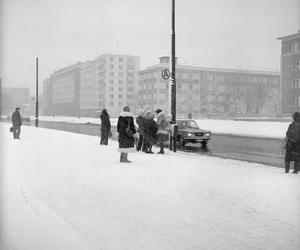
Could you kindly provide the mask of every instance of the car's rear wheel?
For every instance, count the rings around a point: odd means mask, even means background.
[[[201,143],[202,147],[208,146],[207,145],[208,140],[203,140]]]

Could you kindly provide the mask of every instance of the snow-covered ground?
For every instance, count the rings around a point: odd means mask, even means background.
[[[124,250],[147,249],[151,250],[214,249],[231,250],[235,249],[288,250],[300,250],[300,175],[288,174],[283,173],[283,169],[263,165],[180,152],[174,153],[167,150],[165,155],[139,153],[129,154],[131,164],[119,163],[119,155],[117,151],[117,142],[109,140],[109,146],[100,146],[98,137],[32,127],[22,126],[21,140],[14,140],[9,132],[9,124],[0,123],[1,162],[1,233],[2,241],[1,249],[37,250],[100,249]]]
[[[288,128],[289,122],[271,122],[249,121],[220,120],[205,119],[200,120],[196,120],[200,128],[211,130],[214,134],[225,134],[247,136],[251,137],[270,138],[281,139],[285,137],[285,134]],[[46,121],[66,122],[73,123],[89,123],[101,124],[100,119],[96,118],[89,118],[83,117],[79,118],[77,117],[55,116],[40,116],[39,119]],[[111,123],[115,126],[117,122],[117,118],[112,118]],[[31,118],[34,119],[34,117]]]

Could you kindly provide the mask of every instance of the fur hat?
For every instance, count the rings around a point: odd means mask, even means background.
[[[139,116],[143,116],[144,114],[144,110],[143,109],[139,109],[137,112],[138,117]]]
[[[130,112],[130,110],[129,106],[125,106],[123,109],[123,111]]]
[[[158,114],[163,111],[161,109],[157,109],[157,110],[155,111],[157,115]]]

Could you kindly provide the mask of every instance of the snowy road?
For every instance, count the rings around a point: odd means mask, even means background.
[[[175,154],[169,151],[164,155],[137,153],[129,155],[133,164],[119,164],[116,142],[110,141],[108,147],[98,145],[99,141],[97,137],[24,126],[21,134],[22,140],[13,140],[8,132],[9,124],[0,123],[1,159],[1,177],[4,189],[1,193],[1,206],[5,212],[1,222],[1,226],[14,249],[40,249],[42,242],[34,240],[47,232],[43,239],[45,246],[56,237],[64,241],[65,246],[57,244],[51,249],[77,249],[68,244],[73,241],[76,247],[85,245],[82,249],[193,249],[228,249],[295,250],[300,248],[300,175],[284,174],[282,169],[262,165],[222,159],[179,152]],[[33,223],[28,223],[23,217],[33,218]],[[12,201],[9,195],[14,195],[16,202]],[[45,225],[45,231],[39,230],[41,225]],[[36,238],[29,240],[32,233]],[[24,203],[24,196],[29,201]],[[22,237],[18,238],[17,231]]]

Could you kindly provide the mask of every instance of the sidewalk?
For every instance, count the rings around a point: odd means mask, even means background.
[[[264,250],[299,249],[300,215],[299,205],[300,201],[300,175],[284,174],[282,169],[256,164],[191,154],[182,152],[174,153],[167,150],[165,155],[137,153],[129,154],[132,164],[120,163],[117,142],[109,140],[109,146],[100,146],[98,137],[32,127],[22,126],[21,140],[14,140],[8,131],[10,124],[0,123],[1,163],[1,209],[2,213],[1,228],[8,249],[33,250],[103,249],[108,250],[154,249],[158,250],[195,249],[259,249]]]

